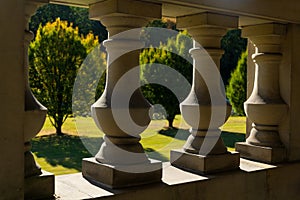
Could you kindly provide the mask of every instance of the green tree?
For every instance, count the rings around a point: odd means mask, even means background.
[[[162,18],[164,19],[159,19],[151,21],[147,26],[148,27],[157,27],[171,29],[175,30],[176,28],[176,24],[173,20],[166,18]]]
[[[82,38],[82,42],[86,48],[88,55],[85,59],[80,68],[77,74],[76,81],[74,85],[73,92],[73,102],[72,107],[73,115],[80,116],[91,116],[90,109],[92,104],[100,97],[104,90],[105,85],[106,55],[101,48],[98,42],[91,33],[86,38]]]
[[[142,33],[142,39],[145,43],[146,46],[152,45],[153,46],[159,46],[160,44],[161,43],[166,44],[169,37],[176,37],[177,33],[176,31],[171,31],[172,30],[176,30],[176,26],[175,22],[169,19],[165,18],[162,19],[154,20],[148,23],[150,24],[147,25],[147,29],[144,29]],[[170,31],[161,31],[157,28],[160,28],[169,29]],[[150,29],[153,28],[155,29]],[[163,42],[162,40],[163,38]]]
[[[87,54],[87,52],[93,45],[97,44],[98,39],[90,35],[86,38],[81,38],[79,35],[78,28],[73,28],[72,24],[68,24],[66,21],[62,21],[58,18],[55,22],[46,24],[45,26],[39,26],[35,40],[30,45],[29,49],[30,75],[30,80],[32,91],[42,104],[48,108],[48,115],[52,124],[56,129],[56,133],[59,135],[63,134],[61,127],[72,111],[72,91],[77,71]]]
[[[90,20],[88,10],[87,8],[80,8],[67,6],[63,5],[48,4],[39,8],[36,12],[31,18],[29,25],[31,31],[36,34],[37,31],[40,25],[44,26],[49,22],[54,22],[58,17],[63,21],[67,21],[73,23],[73,25],[79,29],[79,34],[88,35],[91,31],[95,35],[97,35],[100,41],[102,41],[107,38],[107,32],[105,27],[98,21]]]
[[[244,110],[243,104],[246,100],[247,84],[247,53],[246,51],[241,54],[241,57],[238,62],[237,67],[231,74],[231,78],[230,78],[226,93],[228,98],[229,99],[235,113],[235,114],[240,115],[245,115]]]
[[[71,7],[72,12],[74,13],[74,17],[75,17],[74,21],[69,21],[73,23],[75,27],[76,25],[79,29],[79,33],[85,35],[92,33],[97,36],[100,42],[104,41],[108,37],[108,33],[105,26],[102,25],[100,21],[94,20],[90,20],[89,16],[89,12],[87,8]]]
[[[35,35],[40,25],[44,26],[45,25],[49,22],[53,22],[58,18],[65,21],[74,21],[75,19],[75,17],[73,13],[72,12],[71,7],[67,6],[52,4],[47,4],[43,6],[38,8],[36,12],[31,18],[29,24],[29,28]]]
[[[225,50],[224,54],[221,59],[221,65],[220,72],[225,86],[226,85],[227,85],[230,78],[230,76],[232,72],[236,67],[241,54],[246,50],[247,46],[247,39],[241,37],[241,30],[239,29],[235,29],[237,30],[232,30],[228,31],[226,35],[222,38],[221,43],[221,47]]]
[[[179,76],[166,79],[164,71],[160,71],[160,68],[155,67],[155,64],[160,64],[168,66],[174,69],[187,79],[190,84],[192,80],[192,65],[185,58],[190,58],[189,50],[192,46],[192,42],[188,37],[186,32],[178,34],[175,39],[170,38],[166,45],[161,44],[159,48],[152,48],[146,49],[142,52],[140,56],[141,72],[141,79],[143,84],[146,84],[142,87],[142,91],[145,97],[153,104],[158,104],[162,105],[165,109],[167,113],[166,119],[168,120],[168,126],[173,128],[173,122],[176,114],[180,114],[179,103],[185,99],[189,92],[189,88],[181,88],[183,98],[179,99],[167,88],[161,85],[155,84],[149,84],[149,80],[146,79],[150,76],[153,82],[165,82],[165,85],[177,85],[177,87],[181,87],[181,81]]]

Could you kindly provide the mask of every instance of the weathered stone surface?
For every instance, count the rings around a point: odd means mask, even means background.
[[[238,18],[234,16],[222,15],[210,12],[205,12],[192,15],[177,17],[178,27],[182,29],[187,29],[188,33],[192,36],[195,41],[193,47],[190,51],[193,59],[193,83],[192,88],[188,96],[180,105],[181,113],[187,124],[191,126],[190,133],[191,133],[182,149],[171,151],[171,161],[172,165],[188,170],[194,171],[205,174],[220,171],[235,169],[239,167],[239,153],[229,153],[220,137],[221,131],[219,127],[223,125],[231,114],[231,106],[223,93],[220,82],[221,80],[219,69],[220,69],[220,60],[224,52],[221,48],[221,39],[226,33],[228,29],[237,27],[238,23]]]
[[[161,17],[161,4],[144,2],[132,0],[107,0],[91,5],[89,8],[90,17],[101,21],[106,27],[109,33],[109,38],[103,43],[108,53],[107,57],[106,84],[104,92],[98,100],[91,106],[92,116],[99,129],[101,129],[105,135],[104,140],[95,158],[87,158],[82,160],[82,172],[84,177],[95,184],[105,186],[111,188],[119,188],[146,184],[161,181],[161,162],[148,159],[140,142],[140,135],[147,127],[151,120],[149,115],[150,103],[143,97],[140,87],[140,69],[135,66],[139,66],[139,59],[140,49],[145,45],[140,39],[141,31],[135,28],[142,28],[148,24],[151,19]],[[132,29],[134,33],[125,32]]]
[[[207,155],[205,156],[197,154],[188,153],[182,150],[171,150],[171,154],[170,161],[172,165],[189,171],[193,171],[200,174],[206,174],[223,171],[237,169],[239,168],[239,153],[235,152],[229,152],[225,154],[213,155]]]
[[[282,97],[282,90],[280,82],[282,79],[280,73],[281,64],[284,57],[283,48],[284,39],[287,32],[287,26],[280,23],[267,23],[269,24],[255,25],[244,27],[242,31],[244,37],[248,37],[249,39],[256,49],[251,56],[249,67],[250,81],[254,81],[249,87],[253,92],[248,91],[248,98],[244,105],[246,114],[248,118],[252,123],[252,128],[249,132],[245,143],[240,143],[236,145],[237,151],[241,152],[242,157],[248,158],[269,163],[273,163],[285,161],[287,157],[286,148],[286,142],[282,143],[281,138],[282,132],[281,124],[286,122],[287,117],[289,113],[288,105],[288,101]],[[255,71],[250,69],[254,67]]]
[[[1,45],[1,59],[0,75],[1,87],[0,96],[1,102],[0,109],[2,113],[0,117],[1,125],[1,161],[2,172],[0,176],[1,188],[1,199],[23,199],[24,191],[24,126],[25,122],[24,117],[24,63],[23,59],[24,51],[23,43],[24,19],[24,12],[27,8],[23,0],[1,1],[0,12],[1,19],[10,19],[0,21],[4,31],[0,31]],[[244,19],[248,17],[246,25],[255,25],[259,23],[277,22],[287,24],[287,35],[283,39],[282,54],[283,58],[279,68],[279,80],[281,89],[280,94],[289,107],[288,115],[278,128],[279,135],[287,150],[289,161],[296,161],[300,159],[299,110],[300,105],[299,84],[299,58],[300,36],[299,0],[284,2],[277,0],[271,1],[236,1],[232,4],[215,0],[207,1],[183,0],[164,0],[164,15],[173,17],[190,15],[209,10],[224,13],[231,16],[240,16],[240,27],[245,26]],[[251,164],[247,163],[248,170],[228,172],[208,178],[201,176],[200,180],[187,181],[183,184],[174,178],[179,173],[177,168],[174,173],[170,173],[173,179],[171,187],[167,177],[164,178],[165,182],[156,186],[139,187],[132,190],[126,190],[118,193],[114,190],[115,195],[108,198],[125,200],[135,198],[144,200],[151,199],[204,199],[299,199],[299,163],[281,165],[273,169],[261,167],[257,170],[251,170]],[[68,193],[67,197],[62,195],[62,199],[87,199],[101,196],[91,195],[83,185],[87,187],[93,186],[95,193],[99,191],[100,187],[95,187],[83,179],[71,179],[69,183],[67,179],[63,187]],[[57,3],[86,6],[93,5],[101,7],[97,2],[103,2],[103,0],[53,0]],[[125,15],[132,13],[132,4],[124,4],[125,1],[119,0],[119,4],[123,7],[114,10],[125,12]],[[36,2],[44,3],[48,0],[36,0]],[[257,33],[261,30],[254,28],[252,32]],[[74,187],[70,187],[72,181],[77,183]],[[156,13],[147,11],[147,16]],[[143,14],[144,9],[140,9],[139,13]],[[188,175],[182,172],[180,177]],[[124,17],[128,22],[130,17]],[[263,148],[269,153],[269,148]],[[43,190],[43,187],[39,186],[39,190]],[[132,21],[138,22],[135,17]],[[71,174],[65,177],[72,177]],[[155,2],[163,2],[159,0]]]
[[[121,189],[107,189],[95,186],[89,183],[80,173],[76,174],[56,176],[56,195],[59,200],[100,199],[111,200],[130,200],[134,199],[151,200],[183,200],[187,199],[204,200],[230,200],[235,199],[242,200],[246,199],[269,200],[285,200],[291,197],[291,199],[298,199],[299,193],[299,172],[300,163],[287,163],[279,165],[270,165],[244,159],[240,159],[240,170],[236,170],[228,171],[207,176],[198,175],[170,166],[170,163],[164,163],[162,183],[146,185]]]
[[[241,157],[247,158],[251,159],[268,163],[275,163],[282,162],[286,160],[286,149],[282,147],[267,147],[252,145],[245,142],[240,142],[235,144],[236,149],[241,155]]]
[[[30,200],[46,199],[50,199],[53,198],[54,192],[54,174],[44,171],[42,171],[42,174],[38,176],[34,176],[27,178],[25,178],[24,187],[24,193],[25,199]]]
[[[152,183],[161,182],[162,172],[162,162],[150,159],[150,163],[139,164],[131,165],[112,165],[100,163],[95,160],[95,158],[85,158],[82,162],[82,175],[88,180],[97,185],[103,186],[109,188],[120,188],[133,186],[147,184]]]

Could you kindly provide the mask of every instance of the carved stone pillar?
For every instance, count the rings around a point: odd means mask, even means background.
[[[28,49],[30,42],[33,38],[33,33],[29,31],[28,24],[30,17],[35,13],[36,9],[44,3],[48,3],[48,1],[41,1],[25,0],[25,19],[24,42],[24,73],[25,89],[24,87],[25,95],[25,104],[24,127],[24,154],[25,158],[24,159],[25,187],[25,191],[24,191],[26,199],[49,198],[53,196],[54,192],[54,175],[47,172],[42,171],[38,164],[35,161],[33,156],[31,152],[31,145],[30,141],[41,129],[44,123],[47,113],[47,109],[42,105],[38,101],[34,96],[31,91],[29,83],[29,72],[28,53]]]
[[[190,132],[191,134],[184,145],[183,149],[171,151],[171,161],[172,165],[188,170],[194,171],[205,174],[213,172],[235,169],[239,167],[239,154],[235,152],[234,153],[228,152],[220,136],[221,132],[219,127],[223,125],[230,115],[231,107],[220,87],[220,83],[221,79],[219,71],[220,63],[220,59],[223,53],[221,49],[221,40],[229,28],[237,28],[238,17],[229,16],[206,12],[194,15],[181,17],[177,18],[177,24],[179,28],[187,29],[195,41],[194,46],[190,51],[194,60],[193,84],[192,89],[188,97],[181,104],[181,112],[184,119],[191,127]]]
[[[280,162],[286,160],[286,151],[279,136],[278,129],[280,123],[287,113],[288,107],[281,97],[279,83],[279,67],[282,58],[281,49],[281,45],[282,39],[285,35],[286,31],[286,26],[282,24],[270,23],[271,24],[266,24],[244,27],[242,32],[243,36],[249,38],[256,48],[256,52],[252,56],[253,61],[255,64],[255,71],[254,88],[248,100],[244,103],[245,111],[252,124],[252,128],[250,134],[245,143],[237,143],[236,148],[241,154],[242,157],[248,158],[269,163]]]
[[[104,42],[108,55],[108,60],[106,86],[105,91],[95,104],[92,105],[92,114],[95,121],[99,128],[105,133],[104,142],[95,157],[83,159],[82,172],[84,177],[93,182],[112,188],[116,188],[158,182],[161,180],[162,172],[161,162],[149,159],[145,153],[142,146],[139,142],[141,138],[140,135],[150,122],[149,111],[151,106],[143,96],[139,88],[139,68],[134,68],[139,66],[139,50],[144,45],[140,40],[140,30],[133,33],[126,33],[127,30],[144,27],[152,18],[161,18],[161,6],[158,4],[148,3],[130,0],[109,0],[95,4],[90,7],[90,17],[101,21],[107,27],[109,34],[109,39]]]

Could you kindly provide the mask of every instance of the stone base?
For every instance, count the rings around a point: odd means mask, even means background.
[[[239,153],[237,152],[229,152],[226,154],[215,155],[211,155],[205,156],[196,154],[188,153],[182,150],[171,150],[171,154],[170,161],[172,165],[182,169],[200,174],[207,174],[211,173],[231,170],[240,168],[239,167],[240,160]]]
[[[113,189],[140,185],[158,182],[161,182],[162,174],[162,162],[150,159],[150,163],[146,164],[127,165],[123,165],[117,166],[106,164],[100,163],[95,160],[95,158],[84,158],[82,161],[82,173],[83,177],[94,184],[105,187]]]
[[[245,142],[240,142],[235,144],[236,150],[237,151],[241,154],[241,157],[250,159],[263,162],[270,163],[277,163],[282,162],[286,160],[286,152],[285,148],[281,147],[263,147],[249,144]]]
[[[24,183],[24,193],[25,199],[31,200],[44,199],[54,199],[54,192],[55,194],[54,187],[54,175],[51,173],[44,171],[42,171],[42,174],[38,176],[34,176],[27,178],[25,178]]]

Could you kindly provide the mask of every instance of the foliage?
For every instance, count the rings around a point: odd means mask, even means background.
[[[172,20],[167,18],[163,18],[163,19],[154,20],[150,22],[147,26],[150,27],[157,27],[171,29],[175,30],[176,28],[176,23]]]
[[[106,76],[106,54],[104,50],[102,49],[97,40],[96,41],[93,34],[89,34],[86,38],[82,38],[82,42],[86,48],[89,55],[88,56],[83,64],[81,68],[84,70],[84,75],[80,78],[84,78],[84,82],[86,86],[89,85],[91,89],[91,87],[96,88],[96,91],[92,90],[90,92],[91,98],[92,96],[91,101],[88,105],[90,111],[90,106],[101,96],[105,88]],[[85,89],[88,90],[88,88]]]
[[[81,33],[80,34],[88,35],[87,34],[92,32],[94,35],[98,36],[100,42],[105,40],[108,36],[108,33],[105,26],[102,25],[100,21],[94,20],[90,20],[89,16],[89,12],[87,8],[71,7],[72,12],[75,13],[75,19],[73,23],[76,27],[77,25]]]
[[[36,12],[32,17],[30,21],[29,26],[30,30],[36,33],[40,25],[44,26],[49,22],[54,22],[58,17],[63,21],[73,22],[74,26],[79,28],[79,34],[87,35],[92,32],[93,34],[98,36],[99,40],[102,41],[107,38],[107,32],[104,26],[98,21],[90,20],[88,10],[87,8],[80,8],[67,6],[63,5],[48,4],[39,8]]]
[[[93,46],[97,44],[88,44],[91,42],[87,42],[86,46],[91,46],[87,48],[88,55],[82,64],[77,74],[76,81],[74,85],[73,92],[73,115],[86,117],[87,116],[91,116],[90,109],[92,104],[100,97],[104,90],[106,78],[106,72],[105,74],[106,66],[106,54],[101,50],[101,45]],[[82,42],[85,43],[85,39],[83,39]],[[90,41],[94,41],[92,40],[86,38]],[[91,47],[93,51],[91,53]]]
[[[226,94],[229,99],[235,113],[242,116],[245,115],[244,111],[243,104],[246,100],[247,84],[246,79],[247,81],[247,52],[243,52],[239,61],[237,67],[231,75],[231,77],[229,81],[229,86],[228,84]]]
[[[226,35],[222,38],[221,45],[222,49],[224,49],[224,54],[221,59],[221,67],[220,72],[225,85],[227,85],[230,77],[231,72],[236,68],[241,53],[245,51],[247,47],[247,39],[243,38],[241,38],[241,30],[237,29],[236,30],[232,30],[228,31]]]
[[[145,43],[145,46],[148,47],[150,46],[159,47],[160,43],[166,44],[169,37],[176,37],[177,33],[177,31],[173,31],[171,30],[176,30],[176,26],[175,22],[169,19],[165,18],[162,19],[156,20],[151,21],[147,26],[147,29],[144,29],[141,35],[142,39]],[[162,31],[158,28],[162,28],[166,30]],[[163,42],[162,40],[163,38]]]
[[[75,19],[75,17],[70,7],[68,6],[59,5],[53,4],[47,4],[43,6],[38,8],[36,12],[31,18],[29,24],[29,28],[33,33],[37,33],[37,31],[40,25],[44,26],[45,24],[49,22],[53,22],[58,18],[65,21],[74,21]]]
[[[56,129],[58,135],[62,134],[61,127],[72,111],[72,91],[77,71],[92,46],[98,44],[98,38],[90,34],[85,38],[80,38],[78,28],[74,28],[68,22],[58,19],[52,23],[48,23],[44,26],[39,27],[35,40],[31,43],[29,48],[30,78],[31,87],[33,92],[40,102],[47,107],[51,122]]]
[[[169,127],[173,127],[173,122],[175,115],[180,113],[179,107],[179,103],[186,97],[189,92],[188,88],[179,88],[183,94],[184,97],[182,99],[178,99],[169,89],[163,86],[164,85],[176,85],[176,87],[184,87],[184,85],[180,85],[181,81],[179,76],[175,77],[167,78],[165,72],[162,68],[156,67],[156,64],[160,64],[168,66],[178,71],[180,75],[184,76],[190,84],[192,80],[192,65],[185,59],[190,57],[189,50],[192,45],[191,40],[187,36],[186,32],[182,32],[177,35],[175,39],[171,37],[168,41],[166,45],[162,44],[157,48],[152,48],[146,49],[142,52],[140,56],[141,72],[141,79],[143,84],[142,91],[145,97],[153,104],[159,104],[163,106],[167,113],[166,117],[169,123]],[[148,80],[151,79],[155,83],[164,82],[163,85],[153,84],[148,84],[152,82]]]

